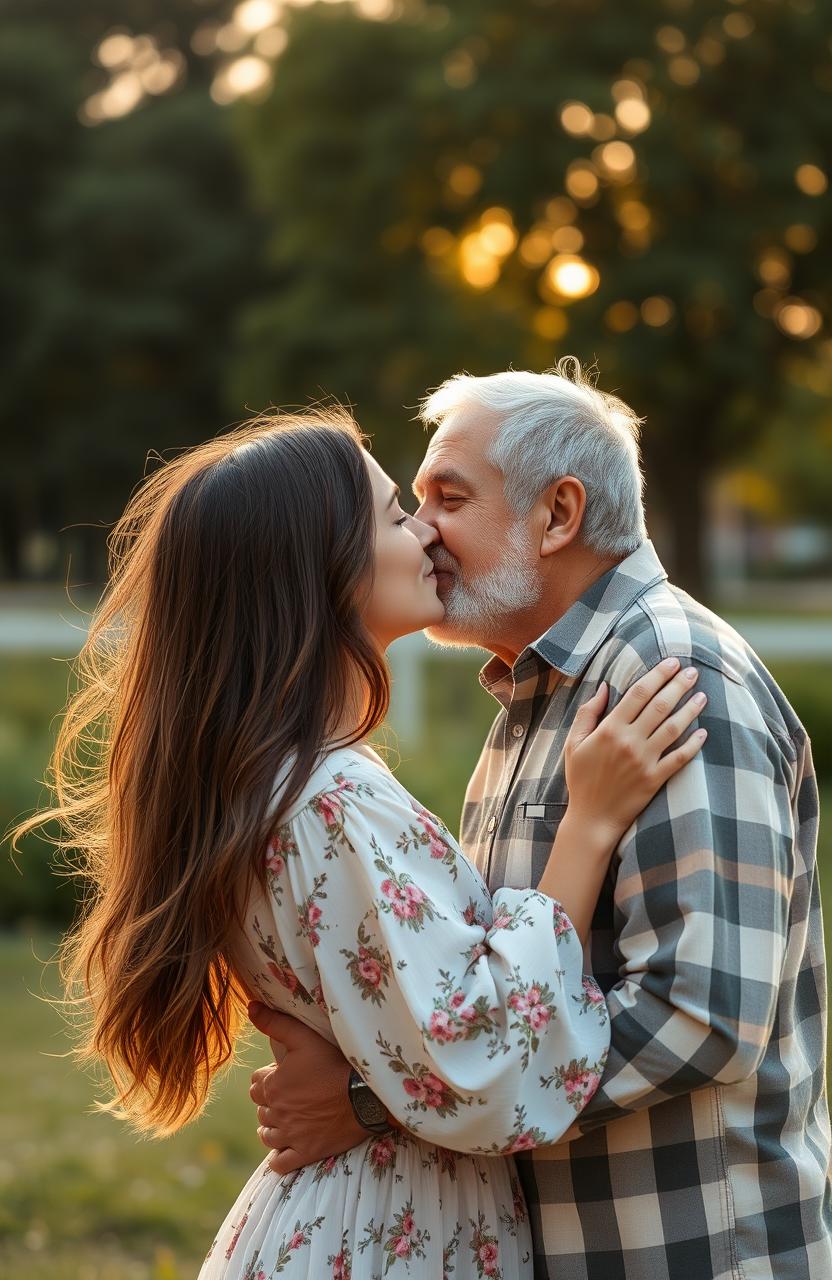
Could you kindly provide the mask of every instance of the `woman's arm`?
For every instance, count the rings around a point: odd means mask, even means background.
[[[301,855],[287,862],[293,904],[288,919],[276,919],[286,942],[296,927],[313,942],[317,972],[339,1044],[400,1123],[424,1137],[458,1150],[507,1151],[554,1141],[584,1105],[600,1075],[607,1043],[606,1010],[597,985],[583,973],[580,945],[568,918],[541,891],[502,889],[495,894],[492,925],[482,895],[466,909],[471,873],[448,837],[420,827],[399,789],[380,774],[374,796],[336,779],[337,788],[308,807],[294,829]],[[633,701],[645,708],[656,688],[672,682],[670,670],[643,682],[629,705],[612,713],[591,752],[587,748],[606,700],[603,692],[584,709],[570,742],[571,815],[558,838],[547,875],[548,892],[566,901],[578,917],[591,911],[612,849],[631,820],[627,806],[639,808],[661,784],[655,765],[658,743],[646,749],[647,721],[634,728]],[[264,1144],[288,1152],[272,1164],[282,1173],[358,1140],[348,1118],[342,1134],[316,1135],[318,1150],[310,1150],[310,1109],[305,1100],[316,1074],[307,1066],[298,1078],[310,1083],[301,1108],[284,1094],[281,1116],[271,1115],[276,1091],[257,1080],[251,1096],[263,1106]],[[316,867],[314,853],[325,845],[322,820],[341,831],[341,853]],[[590,779],[599,766],[604,768],[603,804]],[[672,710],[683,688],[664,691]],[[302,1133],[294,1119],[301,1111],[307,1117]]]
[[[339,1048],[386,1107],[412,1134],[463,1151],[507,1152],[518,1141],[532,1145],[557,1141],[598,1082],[610,1039],[602,996],[584,972],[582,949],[570,923],[550,898],[531,889],[501,889],[493,900],[447,830],[426,811],[415,808],[410,797],[386,770],[354,755],[332,756],[326,784],[275,835],[283,852],[269,885],[269,902],[258,914],[270,951],[280,956],[280,975],[326,1012]],[[582,1062],[580,1089],[566,1075]],[[541,1089],[540,1077],[550,1078],[549,1089]]]
[[[699,752],[707,735],[704,730],[697,731],[678,747],[668,751],[701,712],[705,701],[695,696],[674,712],[678,703],[695,685],[698,673],[690,667],[680,672],[678,659],[666,659],[629,688],[615,709],[599,724],[609,695],[604,683],[578,712],[564,748],[569,802],[538,889],[561,904],[584,944],[587,939],[598,898],[613,852],[629,827],[666,782]]]

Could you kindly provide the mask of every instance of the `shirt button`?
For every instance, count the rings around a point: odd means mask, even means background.
[[[487,828],[488,833],[493,832],[497,824],[497,820],[496,815],[492,814],[488,821]]]
[[[512,734],[515,738],[519,738],[523,736],[524,732],[523,726],[519,724],[515,724],[512,729]]]

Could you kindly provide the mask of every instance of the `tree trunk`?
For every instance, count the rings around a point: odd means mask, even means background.
[[[26,492],[21,493],[21,486],[13,483],[0,494],[0,576],[12,582],[20,582],[24,577],[23,554],[23,546],[26,535],[31,527],[31,506]]]
[[[10,581],[19,581],[22,575],[22,569],[20,551],[20,532],[14,517],[10,503],[2,502],[0,506],[0,577],[4,577]]]
[[[661,511],[667,526],[670,546],[667,568],[674,583],[699,599],[706,599],[709,593],[705,543],[709,473],[705,467],[695,464],[691,457],[692,450],[681,457],[664,448],[652,450],[645,449],[649,494]]]

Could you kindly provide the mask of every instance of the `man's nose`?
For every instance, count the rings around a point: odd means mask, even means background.
[[[413,517],[415,521],[426,524],[435,529],[438,537],[438,531],[434,522],[428,518],[428,514],[430,506],[426,498],[419,505]]]
[[[410,525],[411,529],[416,535],[424,549],[439,542],[440,538],[438,531],[434,526],[420,519],[418,511],[411,519]]]

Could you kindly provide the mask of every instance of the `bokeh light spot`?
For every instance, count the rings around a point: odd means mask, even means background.
[[[95,56],[101,66],[109,68],[120,66],[130,61],[133,52],[134,44],[133,38],[126,33],[118,32],[106,37],[101,41],[96,50]]]
[[[448,177],[448,186],[455,195],[465,198],[473,196],[479,189],[482,184],[482,175],[479,169],[473,165],[461,162],[453,167]]]
[[[485,249],[490,253],[500,258],[508,255],[517,247],[518,235],[508,211],[502,208],[492,208],[484,212],[481,221],[480,240]]]
[[[605,141],[614,137],[616,132],[616,122],[614,118],[607,114],[600,113],[595,116],[590,133],[593,138],[598,141]]]
[[[626,300],[621,300],[612,304],[606,311],[604,315],[604,322],[611,331],[617,333],[624,333],[635,327],[639,319],[639,311],[633,302]]]
[[[445,228],[437,226],[428,229],[422,234],[421,241],[422,247],[430,256],[441,257],[450,252],[455,244],[454,236]]]
[[[593,166],[588,161],[574,161],[568,168],[566,172],[565,183],[567,190],[572,197],[579,202],[591,200],[597,194],[599,185],[598,178]]]
[[[699,65],[694,58],[687,56],[679,56],[671,59],[668,65],[668,73],[674,82],[683,87],[689,87],[695,84],[700,78],[701,70]]]
[[[584,242],[584,237],[580,229],[568,224],[555,229],[551,237],[551,246],[560,253],[571,254],[576,254],[582,249]]]
[[[487,289],[497,282],[500,272],[500,266],[498,258],[490,252],[483,243],[479,232],[473,232],[465,236],[459,244],[459,261],[462,274],[467,283],[476,289]]]
[[[272,25],[279,16],[279,7],[273,0],[245,0],[233,10],[233,21],[241,30],[254,34]]]
[[[649,227],[651,218],[649,209],[642,202],[634,200],[625,200],[616,208],[616,216],[621,226],[628,231],[644,231]]]
[[[822,323],[822,318],[818,309],[807,304],[799,298],[786,298],[775,311],[775,320],[782,332],[792,337],[804,340],[812,337],[820,330]]]
[[[521,262],[528,267],[540,267],[550,259],[552,248],[552,239],[550,231],[544,226],[535,226],[523,238],[520,245],[519,254]]]
[[[615,110],[615,117],[620,126],[632,134],[641,132],[647,128],[651,121],[651,113],[649,107],[642,99],[633,97],[624,99],[617,103]]]
[[[556,225],[572,222],[576,219],[578,211],[576,206],[570,198],[565,196],[558,196],[548,201],[545,208],[547,218]]]
[[[675,26],[666,25],[659,28],[655,34],[656,45],[664,52],[671,54],[681,53],[685,46],[685,38],[683,32]]]
[[[791,260],[789,254],[777,247],[771,247],[763,253],[757,264],[757,274],[764,285],[787,287],[791,277]]]
[[[551,260],[545,274],[547,284],[557,293],[567,299],[579,299],[590,295],[598,288],[600,277],[597,269],[578,256],[570,255],[558,255]]]
[[[723,29],[728,36],[734,39],[742,39],[748,37],[755,29],[755,21],[747,14],[736,11],[725,16],[722,23]]]
[[[797,186],[804,194],[812,196],[820,196],[826,192],[828,185],[828,177],[818,165],[806,163],[801,165],[796,169],[794,177]]]
[[[560,121],[564,130],[572,136],[585,136],[591,133],[594,120],[594,113],[583,103],[576,101],[564,103],[560,110]]]
[[[621,141],[614,141],[605,144],[597,149],[594,155],[598,163],[611,178],[618,179],[629,175],[635,166],[635,153],[633,149],[628,143]]]
[[[794,224],[786,228],[784,235],[784,240],[788,248],[796,253],[809,253],[817,246],[817,233],[812,227],[806,224]]]
[[[652,327],[661,327],[670,322],[674,314],[674,305],[670,299],[662,296],[652,296],[647,298],[642,302],[640,310],[644,323]]]

